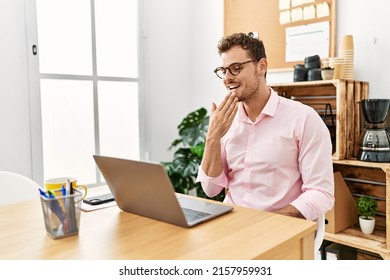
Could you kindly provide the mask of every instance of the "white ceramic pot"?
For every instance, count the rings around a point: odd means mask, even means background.
[[[322,69],[321,71],[321,75],[323,80],[328,80],[333,79],[334,74],[334,70],[332,69],[326,70],[328,69]]]
[[[375,218],[373,217],[368,217],[368,219],[366,219],[361,216],[359,218],[359,224],[361,229],[364,234],[372,234],[373,230],[374,232],[375,224]]]

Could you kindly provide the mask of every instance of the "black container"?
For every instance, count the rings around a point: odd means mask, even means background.
[[[294,66],[294,82],[303,81],[307,81],[307,70],[303,64],[298,64]]]
[[[314,69],[309,69],[307,73],[307,80],[310,81],[318,80],[322,80],[321,71],[321,69],[319,68],[312,68]]]
[[[319,56],[317,55],[313,55],[315,56],[311,56],[305,57],[304,61],[304,65],[306,69],[321,68],[321,61]]]

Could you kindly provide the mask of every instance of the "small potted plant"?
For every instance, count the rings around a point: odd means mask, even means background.
[[[363,233],[367,234],[371,234],[373,232],[375,225],[375,216],[377,208],[377,201],[373,198],[369,196],[365,195],[360,197],[359,197],[356,203],[357,209],[357,211],[359,215],[359,224],[361,229]]]
[[[329,66],[326,66],[321,69],[321,76],[323,80],[328,80],[333,79],[334,73],[334,68],[333,68]]]

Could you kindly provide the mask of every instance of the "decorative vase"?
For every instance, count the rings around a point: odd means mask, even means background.
[[[364,218],[361,215],[359,218],[359,224],[361,229],[364,234],[372,234],[373,230],[374,232],[375,224],[375,218],[373,217],[368,217],[368,219]]]

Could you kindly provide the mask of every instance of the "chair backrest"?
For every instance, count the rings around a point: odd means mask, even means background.
[[[23,201],[30,200],[35,198],[39,198],[39,191],[40,185],[31,179],[22,175],[10,172],[4,171],[0,171],[0,205],[5,205]]]
[[[316,220],[317,224],[317,228],[315,236],[314,245],[315,254],[318,250],[319,250],[321,246],[324,239],[325,231],[325,215],[323,215]]]

